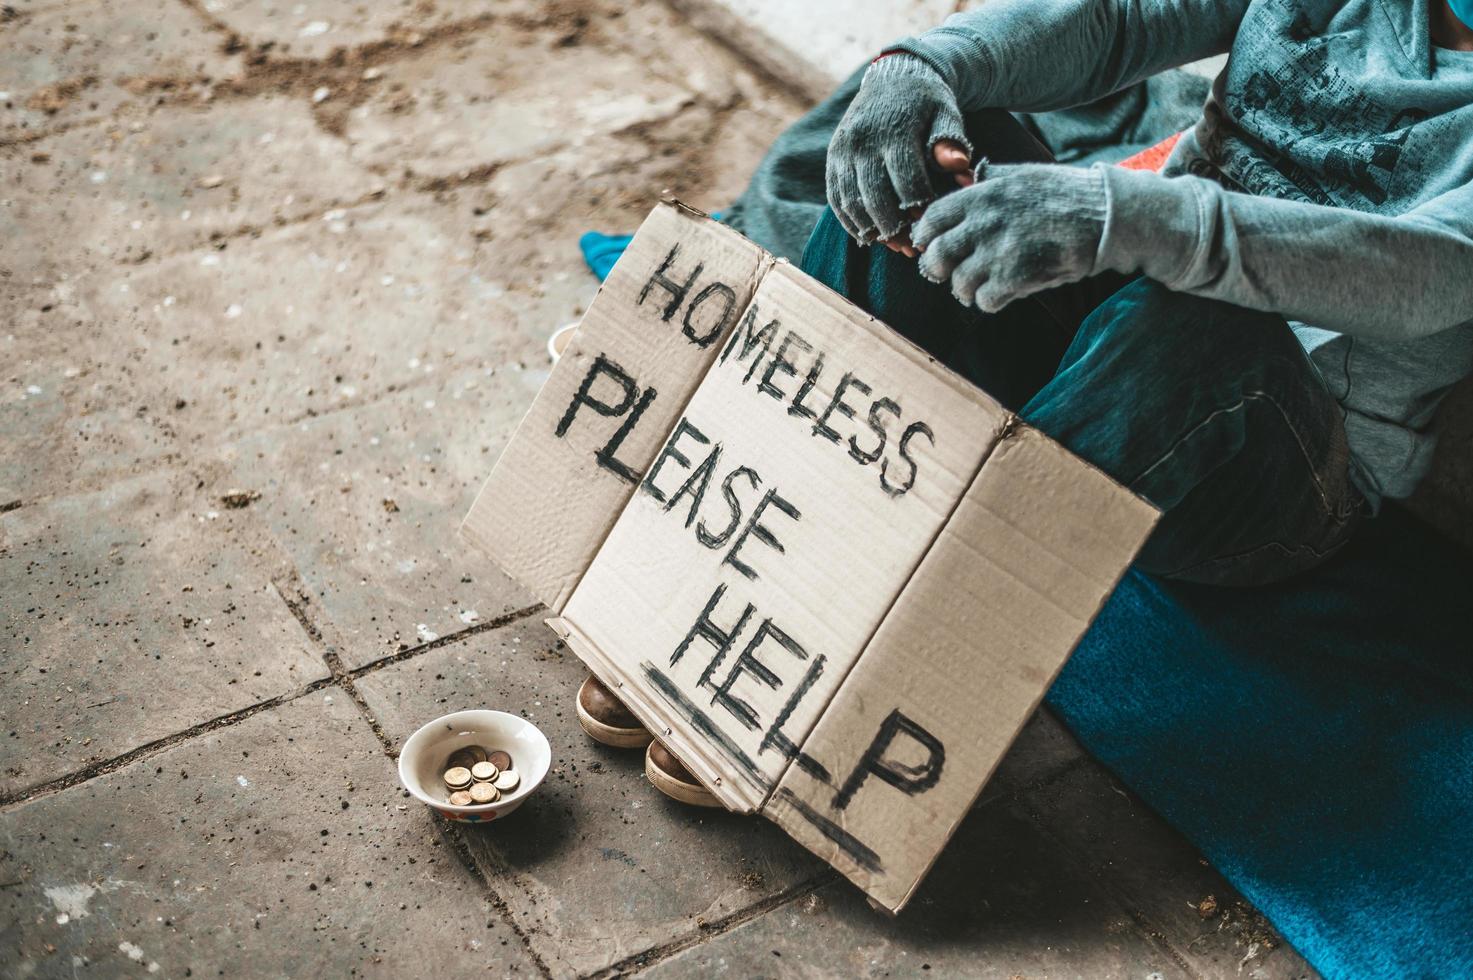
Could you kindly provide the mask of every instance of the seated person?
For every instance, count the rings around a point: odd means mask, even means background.
[[[1434,439],[1430,423],[1442,394],[1473,370],[1473,0],[995,0],[880,53],[834,134],[827,159],[828,210],[809,240],[802,267],[1001,400],[1027,421],[1162,509],[1164,517],[1137,560],[1149,573],[1202,582],[1247,587],[1287,578],[1334,555],[1385,498],[1407,497],[1427,470]],[[1178,65],[1229,52],[1197,125],[1178,140],[1161,172],[1061,166],[1008,115],[1077,106]],[[613,712],[623,706],[597,690],[584,693]]]
[[[871,66],[829,149],[827,214],[807,247],[805,268],[1019,411],[1020,415],[1166,512],[1139,563],[1156,574],[1238,586],[1270,582],[1311,566],[1337,550],[1382,498],[1408,496],[1426,470],[1434,440],[1428,425],[1441,395],[1473,366],[1473,3],[1282,0],[997,0],[887,51]],[[1100,167],[1083,170],[1039,162],[1004,110],[1044,111],[1085,102],[1172,66],[1230,51],[1197,126],[1178,141],[1161,174]],[[936,199],[931,182],[933,169],[953,172],[962,188]],[[893,250],[862,250],[876,240]]]

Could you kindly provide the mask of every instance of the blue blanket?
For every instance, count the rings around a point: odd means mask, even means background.
[[[1393,506],[1368,525],[1336,561],[1284,586],[1238,591],[1163,582],[1134,571],[1125,578],[1059,677],[1047,699],[1087,749],[1195,845],[1323,975],[1332,978],[1473,977],[1473,646],[1469,610],[1473,602],[1473,560]]]

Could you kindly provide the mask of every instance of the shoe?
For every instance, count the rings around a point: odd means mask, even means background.
[[[709,807],[722,807],[720,801],[693,777],[680,761],[676,759],[662,743],[656,740],[651,742],[646,752],[646,776],[653,786],[664,794],[680,802],[696,806]]]
[[[615,695],[591,673],[579,689],[576,701],[578,719],[585,732],[597,742],[617,748],[642,748],[651,742],[653,736]]]

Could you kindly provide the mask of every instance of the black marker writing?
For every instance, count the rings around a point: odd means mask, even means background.
[[[606,418],[624,417],[621,424],[595,456],[599,465],[631,483],[638,483],[638,475],[629,465],[616,458],[619,448],[657,395],[653,387],[646,388],[641,394],[633,376],[601,353],[596,357],[555,428],[555,437],[562,438],[566,436],[581,408],[585,407],[597,415]],[[606,378],[618,386],[619,398],[612,402],[606,397],[595,393],[594,388],[601,378]]]
[[[713,706],[719,704],[750,731],[759,728],[758,716],[749,703],[732,693],[732,687],[745,672],[775,691],[782,686],[782,680],[770,667],[758,658],[757,651],[769,638],[799,660],[808,659],[808,653],[783,630],[775,625],[770,617],[762,622],[712,697]]]
[[[917,473],[917,467],[914,457],[909,454],[909,444],[914,436],[923,435],[934,447],[935,443],[934,433],[925,423],[917,421],[907,427],[899,442],[899,452],[901,459],[908,465],[909,473],[902,483],[892,483],[889,479],[889,459],[881,468],[881,486],[890,496],[898,496],[908,491],[914,484]]]
[[[787,416],[811,421],[810,433],[832,444],[844,446],[848,457],[863,466],[879,463],[881,488],[891,497],[903,496],[915,486],[922,465],[913,442],[922,435],[934,446],[934,432],[925,421],[913,421],[903,427],[899,439],[892,439],[889,426],[903,422],[903,409],[897,400],[880,394],[866,404],[861,399],[876,395],[873,386],[848,370],[842,374],[826,401],[822,401],[822,378],[827,370],[831,379],[839,371],[829,353],[817,348],[796,329],[783,330],[777,317],[759,326],[762,318],[754,301],[733,330],[717,361],[718,367],[732,361],[745,367],[739,382],[743,387],[756,378],[755,390],[787,405]],[[783,376],[802,379],[795,388],[784,387]]]
[[[728,669],[726,660],[756,615],[755,605],[746,601],[738,613],[733,602],[724,611],[720,608],[729,588],[724,582],[716,586],[692,625],[668,659],[670,668],[679,665],[691,652],[698,641],[710,647],[711,654],[698,673],[694,686],[712,691],[711,706],[719,706],[748,731],[756,731],[764,724],[756,708],[733,690],[744,676],[774,691],[789,685],[783,680],[786,659],[809,663],[765,732],[758,753],[776,747],[787,758],[799,754],[797,747],[780,731],[822,674],[826,657],[812,657],[800,643],[770,617],[763,618]],[[779,660],[763,659],[763,650],[779,652]],[[809,764],[828,776],[822,767],[808,759]]]
[[[748,309],[719,356],[718,362],[724,364],[740,343],[741,350],[737,357],[739,364],[760,347],[761,353],[754,357],[743,380],[743,384],[750,379],[769,349],[779,325],[777,320],[772,320],[757,329],[758,310],[755,302],[749,305]]]
[[[944,746],[938,739],[896,708],[886,717],[874,739],[834,797],[833,809],[844,810],[871,774],[908,795],[915,795],[935,785],[940,778],[945,758]],[[918,765],[908,765],[885,755],[899,735],[905,735],[928,752],[925,761]]]
[[[706,348],[722,334],[736,311],[736,292],[730,287],[718,281],[708,285],[698,293],[687,309],[683,319],[683,334],[699,348]],[[698,311],[710,304],[714,297],[717,302],[712,308],[720,308],[713,321],[709,314],[702,314],[712,325],[703,333],[698,333],[694,320]]]
[[[668,513],[684,500],[689,500],[683,525],[688,528],[696,524],[695,534],[700,545],[714,550],[731,545],[722,560],[749,579],[756,580],[759,576],[750,559],[752,540],[783,555],[786,549],[772,528],[773,510],[796,522],[802,516],[797,508],[774,488],[767,488],[746,518],[735,486],[744,479],[754,489],[761,486],[761,477],[754,468],[737,466],[721,480],[722,496],[728,511],[727,524],[719,533],[713,534],[705,521],[696,522],[721,460],[723,445],[712,441],[686,417],[681,417],[639,485],[640,491],[658,501]],[[691,458],[682,446],[683,439],[686,446],[708,446],[710,451],[693,467]],[[662,477],[667,486],[672,480],[664,475],[673,468],[686,474],[673,492],[660,487]]]
[[[755,508],[746,526],[731,547],[724,559],[724,563],[730,565],[747,578],[753,580],[758,578],[757,572],[745,561],[739,557],[739,553],[750,536],[781,554],[785,553],[785,548],[768,527],[760,521],[764,512],[770,505],[796,522],[801,517],[800,512],[774,489],[769,489]]]
[[[661,313],[661,320],[669,321],[677,312],[704,269],[704,263],[698,263],[695,268],[683,282],[678,282],[666,275],[671,268],[679,254],[681,246],[676,243],[640,291],[635,305],[643,305],[653,289],[658,286],[669,294],[670,299]]]

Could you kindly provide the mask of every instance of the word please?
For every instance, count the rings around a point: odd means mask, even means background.
[[[725,513],[714,531],[702,515],[709,511],[703,504],[722,464],[723,445],[714,443],[683,416],[641,484],[639,489],[660,503],[667,514],[688,498],[684,527],[695,525],[695,535],[699,544],[716,551],[731,544],[722,561],[750,580],[755,580],[760,576],[742,553],[751,538],[782,555],[786,550],[764,517],[798,521],[801,517],[799,510],[773,487],[761,491],[763,479],[754,468],[744,465],[733,466],[719,481],[721,499],[714,506]],[[681,472],[680,483],[672,489],[661,489],[661,473],[670,465]],[[709,447],[703,459],[694,465],[680,445],[683,438],[692,446]],[[746,492],[762,492],[747,517],[738,491],[739,486]]]

